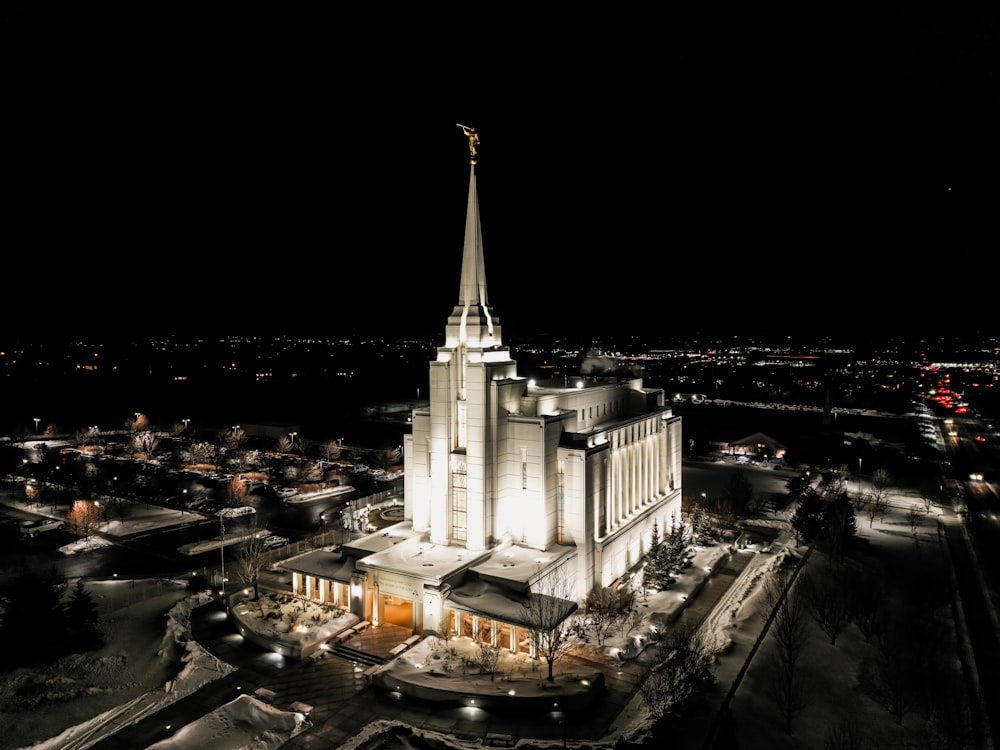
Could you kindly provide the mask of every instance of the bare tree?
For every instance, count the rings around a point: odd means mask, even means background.
[[[886,587],[883,573],[879,572],[861,576],[850,579],[850,593],[849,597],[851,619],[861,632],[864,642],[868,644],[881,628],[884,620],[886,595]]]
[[[934,682],[936,688],[934,729],[937,746],[945,750],[964,750],[974,745],[974,734],[972,730],[974,722],[970,709],[973,701],[969,700],[962,678],[953,672],[950,672]]]
[[[531,641],[537,654],[546,660],[548,668],[547,681],[554,682],[553,667],[554,663],[565,651],[570,630],[568,623],[569,616],[579,607],[571,598],[573,589],[565,564],[540,577],[533,585],[522,603],[522,621],[526,623]]]
[[[846,464],[842,464],[837,470],[823,473],[817,488],[824,499],[829,500],[847,492],[847,483],[846,479],[849,470]]]
[[[916,541],[917,538],[917,530],[922,522],[925,513],[920,509],[916,507],[911,507],[906,514],[906,519],[911,531]]]
[[[67,516],[68,523],[74,527],[87,539],[98,527],[102,518],[102,514],[99,502],[84,500],[78,500],[73,503],[70,511]]]
[[[317,446],[320,456],[325,460],[330,461],[339,459],[342,452],[342,444],[340,441],[333,440],[329,441],[324,441]]]
[[[235,425],[228,430],[225,435],[225,444],[230,452],[231,460],[241,467],[243,466],[245,448],[246,448],[248,436],[246,430],[239,425]]]
[[[920,488],[922,505],[925,513],[929,513],[935,501],[940,501],[943,495],[941,482],[930,479],[925,479],[921,484]]]
[[[253,600],[257,601],[260,595],[259,586],[259,576],[265,565],[267,551],[264,542],[266,535],[266,529],[261,528],[255,514],[250,517],[247,527],[247,540],[240,545],[238,558],[236,562],[236,573],[245,586],[253,586]]]
[[[385,467],[396,465],[402,462],[403,457],[402,454],[401,446],[398,445],[383,449],[382,458]]]
[[[699,627],[689,624],[670,628],[657,645],[657,663],[649,673],[640,688],[643,701],[653,717],[658,719],[671,711],[675,711],[698,687],[711,679],[711,666],[714,656]]]
[[[803,590],[814,618],[820,628],[828,637],[831,645],[836,645],[837,638],[850,622],[850,612],[846,585],[840,576],[822,572],[818,568],[809,573],[803,582]]]
[[[303,482],[318,482],[323,480],[324,472],[320,461],[310,461],[303,464],[298,468],[297,479]]]
[[[152,431],[142,431],[134,434],[131,438],[133,454],[141,454],[143,458],[143,463],[148,463],[149,459],[159,444],[159,439]]]
[[[772,617],[769,632],[775,642],[779,658],[771,676],[771,693],[782,715],[785,733],[791,737],[793,721],[808,704],[806,692],[799,673],[799,662],[808,636],[805,605],[802,597],[792,592],[790,579],[782,573],[764,583],[763,593]]]
[[[902,725],[905,714],[912,709],[914,701],[913,683],[920,678],[906,652],[904,628],[898,621],[892,621],[880,630],[874,640],[877,652],[875,656],[863,660],[858,671],[858,684],[862,691],[890,712],[898,725]]]
[[[494,680],[502,651],[501,646],[496,643],[484,641],[479,641],[480,652],[478,660],[478,664],[482,672],[490,675],[491,681]]]
[[[221,469],[231,446],[230,433],[228,429],[219,430],[214,433],[214,440],[211,444],[213,448],[212,462],[217,470]]]
[[[105,515],[113,515],[119,522],[124,523],[132,507],[132,503],[127,499],[117,495],[110,495],[102,498],[101,502],[104,503],[102,513]]]
[[[622,588],[615,589],[595,585],[585,598],[583,608],[591,630],[594,634],[598,645],[602,645],[612,632],[620,628],[622,623],[627,619],[635,600],[635,595],[633,591]]]
[[[880,468],[874,471],[872,477],[873,491],[864,498],[865,508],[869,521],[870,529],[873,525],[875,520],[879,520],[885,516],[889,506],[889,489],[892,485],[892,478],[887,470]]]
[[[91,435],[95,433],[95,428],[91,427],[77,430],[74,435],[74,441],[77,446],[86,446],[91,444]]]
[[[249,493],[249,486],[239,477],[234,477],[221,487],[222,501],[226,506],[233,507],[243,505]]]
[[[855,723],[847,722],[843,722],[832,729],[824,744],[824,750],[863,750],[864,746],[864,734],[861,728]]]

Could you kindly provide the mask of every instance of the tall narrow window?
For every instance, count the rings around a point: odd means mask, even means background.
[[[467,474],[463,471],[453,471],[452,478],[452,487],[451,538],[455,541],[467,541],[468,536],[467,527]]]
[[[557,490],[557,543],[562,544],[565,542],[564,526],[565,516],[565,462],[559,462],[557,479],[558,483]]]
[[[467,403],[463,400],[458,400],[456,406],[456,413],[457,422],[456,429],[456,443],[455,448],[461,449],[466,447],[467,435]]]

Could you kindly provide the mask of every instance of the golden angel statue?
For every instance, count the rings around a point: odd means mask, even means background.
[[[470,156],[475,157],[477,153],[476,147],[479,143],[479,137],[475,129],[461,124],[455,123],[458,127],[462,128],[464,134],[469,140]]]

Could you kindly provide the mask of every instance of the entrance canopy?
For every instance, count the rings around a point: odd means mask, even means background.
[[[576,554],[575,547],[555,545],[544,551],[506,542],[495,548],[490,555],[476,562],[446,595],[447,604],[453,608],[535,630],[555,627],[578,608],[577,603],[561,597],[568,595],[572,589],[567,570]]]

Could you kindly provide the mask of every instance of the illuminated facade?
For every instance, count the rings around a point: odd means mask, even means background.
[[[458,302],[446,322],[444,341],[430,365],[429,405],[412,413],[412,431],[404,437],[404,522],[345,544],[338,552],[317,552],[284,566],[296,572],[295,587],[305,596],[329,591],[331,599],[376,625],[387,622],[411,628],[415,633],[456,634],[491,640],[513,650],[526,647],[525,597],[542,592],[567,603],[562,615],[570,613],[592,587],[609,585],[638,565],[648,546],[654,521],[663,534],[681,520],[681,418],[673,415],[662,390],[645,388],[641,380],[585,377],[536,383],[519,376],[510,351],[502,342],[500,322],[488,303],[473,151],[472,160]]]

